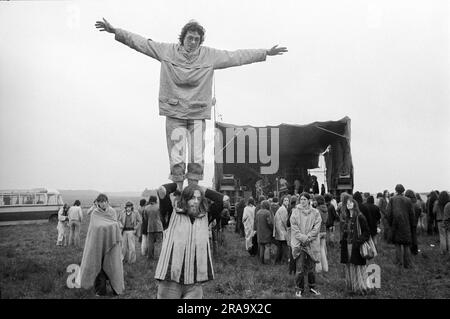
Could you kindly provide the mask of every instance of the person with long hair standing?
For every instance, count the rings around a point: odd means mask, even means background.
[[[349,198],[341,216],[342,227],[341,230],[341,261],[345,266],[345,279],[347,291],[351,294],[355,293],[360,294],[366,294],[369,290],[367,283],[366,260],[360,255],[360,248],[363,243],[369,239],[370,235],[370,230],[366,218],[360,211],[357,203],[353,198]]]
[[[155,273],[155,277],[158,281],[157,299],[203,299],[203,283],[214,279],[214,273],[209,239],[208,224],[219,217],[223,209],[223,204],[224,195],[213,190],[194,184],[186,186],[181,193],[181,202],[174,207],[170,195],[177,190],[177,183],[171,183],[160,186],[157,191],[160,207],[160,215],[163,220],[169,220],[168,224],[164,223],[165,233],[163,237],[162,247]]]
[[[68,215],[69,206],[66,202],[60,209],[58,213],[58,224],[57,226],[58,234],[56,246],[67,246],[68,242],[68,237],[67,239],[68,231],[68,218],[67,213]]]

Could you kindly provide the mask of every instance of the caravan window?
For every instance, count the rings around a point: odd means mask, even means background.
[[[57,203],[57,194],[48,194],[48,200],[47,204],[52,205],[56,205]]]
[[[12,194],[14,195],[10,195],[4,196],[5,204],[6,205],[19,205],[19,200],[20,196],[16,194]]]
[[[36,204],[46,204],[46,195],[44,194],[36,194]]]
[[[35,200],[35,194],[21,194],[20,204],[26,205],[33,204],[34,204]]]

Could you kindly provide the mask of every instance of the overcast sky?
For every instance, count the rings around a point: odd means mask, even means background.
[[[217,109],[225,123],[254,125],[307,124],[315,121],[338,120],[347,115],[353,121],[351,142],[354,170],[355,190],[377,192],[386,188],[392,191],[397,182],[419,192],[450,188],[450,29],[449,25],[450,9],[448,1],[379,1],[304,1],[180,0],[173,1],[0,1],[0,188],[49,187],[63,189],[94,189],[100,191],[139,191],[168,182],[168,157],[165,136],[165,119],[158,114],[159,62],[137,52],[114,40],[114,35],[96,30],[94,23],[105,16],[113,25],[161,42],[176,42],[182,26],[191,19],[199,21],[206,29],[205,46],[222,49],[269,48],[276,44],[288,47],[289,52],[283,56],[268,57],[266,62],[222,70],[215,72]],[[211,185],[213,173],[212,156],[212,130],[207,130],[208,146],[204,185]]]

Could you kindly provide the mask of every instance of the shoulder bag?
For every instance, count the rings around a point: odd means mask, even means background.
[[[360,252],[361,256],[365,259],[371,259],[377,256],[377,250],[375,245],[371,236],[369,234],[369,239],[362,244],[361,244],[360,248]],[[359,222],[359,214],[356,218],[357,233],[360,238],[361,235],[361,230]]]

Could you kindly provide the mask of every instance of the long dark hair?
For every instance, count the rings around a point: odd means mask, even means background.
[[[66,202],[63,207],[63,216],[67,216],[69,208],[70,208],[68,204]]]
[[[183,210],[188,211],[188,201],[192,199],[196,190],[200,191],[201,197],[199,207],[199,212],[203,213],[207,212],[208,208],[208,204],[205,195],[200,186],[193,184],[191,184],[184,188],[181,194],[181,206]]]
[[[448,192],[446,191],[441,191],[439,194],[438,199],[438,203],[437,205],[443,210],[445,206],[449,201],[450,203],[450,197]]]
[[[432,209],[435,201],[438,200],[438,195],[436,191],[431,191],[429,195],[428,202],[428,206],[429,204],[430,209]]]
[[[361,212],[359,208],[358,202],[352,197],[348,198],[347,202],[350,201],[352,201],[354,205],[353,210],[354,210],[356,214],[353,216],[357,216],[361,214]],[[346,219],[351,218],[350,215],[350,211],[347,207],[347,205],[346,204],[344,208],[343,206],[344,218]]]

